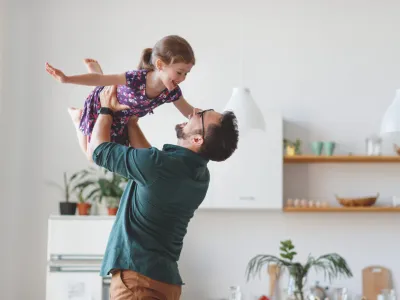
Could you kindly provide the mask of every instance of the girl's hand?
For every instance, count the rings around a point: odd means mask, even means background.
[[[66,83],[68,78],[67,77],[63,72],[58,69],[54,68],[54,67],[47,63],[46,64],[46,71],[58,81],[62,83]]]

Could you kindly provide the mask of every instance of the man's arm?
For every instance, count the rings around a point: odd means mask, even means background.
[[[93,156],[94,150],[101,144],[105,142],[110,142],[111,132],[111,127],[113,119],[112,115],[99,114],[94,126],[91,137],[91,140],[88,146],[90,156]],[[100,101],[101,107],[107,108],[113,112],[118,111],[125,109],[129,109],[129,107],[125,105],[120,104],[117,99],[116,94],[116,86],[111,87],[107,86],[102,91],[100,95]]]
[[[91,139],[89,146],[90,156],[93,156],[94,150],[101,144],[105,142],[110,142],[111,131],[111,127],[112,121],[113,119],[111,115],[107,115],[99,114],[93,129]]]
[[[115,143],[110,143],[110,136],[112,120],[112,115],[107,115],[99,114],[92,132],[91,140],[88,146],[89,152],[96,164],[120,175],[133,180],[144,185],[154,182],[157,178],[157,167],[159,159],[159,152],[156,148],[136,149]],[[102,107],[107,107],[114,111],[126,108],[119,104],[116,98],[116,87],[114,86],[111,90],[107,86],[100,95],[100,99]]]
[[[140,128],[138,124],[138,118],[134,116],[133,116],[129,119],[128,126],[128,133],[130,146],[134,148],[149,148],[152,146],[151,145],[147,140],[145,136]]]
[[[156,181],[159,176],[158,168],[160,164],[161,158],[159,154],[159,150],[155,148],[145,148],[137,149],[119,144],[110,142],[104,142],[94,149],[92,158],[95,164],[108,170],[111,172],[116,173],[124,177],[132,180],[142,185],[149,185]]]

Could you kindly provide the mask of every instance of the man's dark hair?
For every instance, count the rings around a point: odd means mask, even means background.
[[[205,139],[200,149],[199,154],[208,159],[214,161],[223,161],[230,157],[237,148],[238,141],[239,135],[236,116],[232,111],[225,111],[222,115],[220,122],[220,124],[210,124],[207,129]]]

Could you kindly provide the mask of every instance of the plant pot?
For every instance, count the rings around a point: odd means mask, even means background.
[[[118,207],[111,207],[113,208],[108,208],[108,215],[116,215],[118,210]]]
[[[60,214],[63,215],[75,215],[76,213],[77,203],[73,202],[60,202],[59,206],[60,210]]]
[[[291,156],[292,156],[296,155],[296,151],[294,146],[286,146],[286,155]]]
[[[107,202],[103,199],[100,203],[97,199],[92,205],[91,210],[91,214],[94,215],[108,215],[108,211],[106,203],[104,202]]]
[[[77,204],[78,210],[78,214],[81,215],[89,215],[90,213],[91,204],[89,203],[82,202],[84,203],[79,203]]]

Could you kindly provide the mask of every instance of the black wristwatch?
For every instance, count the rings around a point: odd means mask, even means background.
[[[110,116],[114,117],[114,112],[109,108],[105,107],[101,107],[98,112],[99,114],[103,114],[112,115]]]

